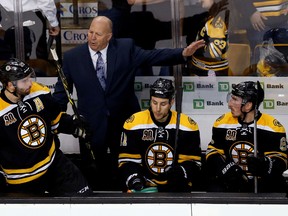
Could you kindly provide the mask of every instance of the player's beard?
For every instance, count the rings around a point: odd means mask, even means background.
[[[25,96],[30,94],[31,88],[30,86],[29,88],[25,89],[21,89],[17,88],[16,93],[18,95],[22,97],[26,97]]]

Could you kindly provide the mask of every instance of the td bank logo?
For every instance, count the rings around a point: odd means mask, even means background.
[[[142,91],[142,82],[134,82],[134,90],[137,91]]]
[[[183,82],[183,90],[186,92],[194,92],[195,89],[194,82]]]
[[[204,109],[204,99],[194,99],[193,102],[193,109]]]
[[[221,92],[229,92],[230,88],[229,87],[229,82],[218,82],[218,91]]]
[[[142,99],[141,102],[141,108],[142,110],[147,109],[150,107],[150,100],[148,99]]]
[[[268,100],[264,100],[263,103],[263,108],[266,109],[274,109],[275,108],[275,104],[273,99],[266,99]]]

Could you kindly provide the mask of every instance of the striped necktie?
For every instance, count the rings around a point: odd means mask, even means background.
[[[105,65],[101,55],[101,53],[99,50],[96,54],[98,55],[98,58],[96,64],[96,70],[97,76],[101,85],[104,91],[106,87],[105,69]]]

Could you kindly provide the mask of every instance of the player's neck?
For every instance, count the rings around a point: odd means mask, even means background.
[[[248,123],[253,122],[255,117],[255,111],[253,110],[249,112],[248,112],[243,120],[243,122]]]

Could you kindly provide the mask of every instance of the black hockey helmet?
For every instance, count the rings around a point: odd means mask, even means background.
[[[150,88],[150,97],[154,96],[155,97],[161,98],[170,99],[174,98],[175,90],[172,80],[160,78],[154,82]]]
[[[264,90],[263,90],[259,81],[255,82],[251,81],[246,81],[238,84],[232,84],[232,92],[231,92],[233,95],[241,97],[243,99],[242,104],[243,105],[244,105],[248,102],[252,102],[253,103],[253,107],[258,109],[261,103],[263,102],[264,98]]]
[[[277,50],[283,54],[284,56],[282,57],[286,60],[288,60],[286,56],[288,55],[288,46],[287,48],[288,40],[288,29],[284,28],[272,28],[265,33],[263,37],[263,41],[269,41],[269,39],[272,39],[273,43],[274,44],[278,44],[278,46],[274,46],[276,50]]]
[[[287,62],[283,54],[281,53],[273,53],[275,54],[265,56],[264,61],[264,62],[272,67],[275,66],[284,65],[282,64],[287,64]]]
[[[29,67],[29,65],[22,61],[16,58],[11,58],[11,59],[0,67],[0,80],[3,84],[8,82],[11,81],[16,81],[22,79],[26,77],[30,74],[34,72],[34,70],[33,69]]]
[[[288,29],[284,28],[273,28],[264,33],[263,40],[263,41],[267,41],[271,38],[272,39],[274,44],[287,44],[288,42]]]

